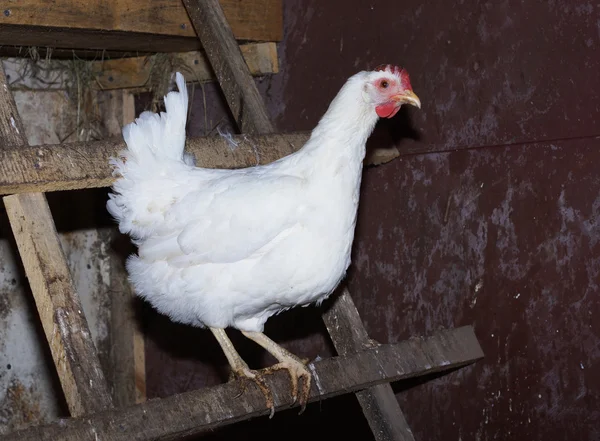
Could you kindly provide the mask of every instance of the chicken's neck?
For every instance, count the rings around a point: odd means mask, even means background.
[[[350,173],[359,173],[365,154],[366,141],[372,132],[378,119],[377,115],[372,104],[366,102],[363,96],[363,79],[361,73],[351,77],[331,103],[327,111],[311,134],[310,139],[302,150],[310,160],[311,166],[320,169],[336,170],[340,167],[347,168]]]

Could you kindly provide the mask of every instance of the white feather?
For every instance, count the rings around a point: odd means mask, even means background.
[[[352,77],[341,90],[303,148],[296,153],[268,165],[236,170],[213,170],[193,167],[183,161],[187,107],[187,94],[183,77],[177,73],[178,92],[170,92],[165,99],[167,112],[160,115],[144,113],[132,124],[123,129],[128,148],[123,154],[127,161],[116,159],[112,161],[119,179],[114,186],[107,208],[119,222],[121,232],[132,234],[139,246],[139,255],[130,257],[127,267],[136,292],[173,320],[198,326],[231,327],[249,331],[261,331],[268,317],[291,307],[322,301],[334,290],[349,266],[366,140],[378,119],[373,106],[365,94],[365,84],[370,73],[362,72]]]

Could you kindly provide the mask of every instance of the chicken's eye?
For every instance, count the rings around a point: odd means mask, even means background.
[[[380,84],[380,87],[386,89],[384,88],[388,88],[389,84],[390,83],[386,80],[382,80]]]

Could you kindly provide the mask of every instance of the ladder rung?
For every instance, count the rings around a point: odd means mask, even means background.
[[[161,399],[152,400],[122,409],[106,411],[98,414],[64,420],[48,425],[36,427],[0,437],[0,441],[78,441],[86,439],[96,439],[116,441],[142,441],[193,435],[269,413],[262,394],[254,385],[238,396],[241,385],[238,381],[184,393]],[[472,328],[468,326],[439,332],[428,338],[413,339],[395,344],[378,346],[357,353],[320,360],[310,366],[313,376],[310,401],[316,401],[359,390],[379,384],[443,371],[466,365],[480,359],[483,355]],[[281,410],[292,407],[289,376],[286,372],[279,371],[266,378],[273,395],[276,409]]]
[[[103,140],[105,141],[81,142],[18,148],[0,149],[0,194],[6,194],[41,191],[69,190],[110,186],[114,180],[109,162],[109,158],[118,154],[126,146],[122,140]],[[209,168],[239,168],[257,165],[257,157],[261,164],[269,163],[293,152],[301,147],[309,137],[305,132],[295,134],[274,134],[266,136],[251,136],[237,135],[233,138],[239,146],[233,151],[223,137],[201,137],[188,139],[186,143],[186,151],[195,155],[197,166]]]

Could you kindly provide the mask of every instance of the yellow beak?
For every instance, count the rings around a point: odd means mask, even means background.
[[[408,104],[421,108],[421,104],[420,100],[416,94],[411,90],[407,90],[402,93],[392,97],[393,100],[400,104]]]

